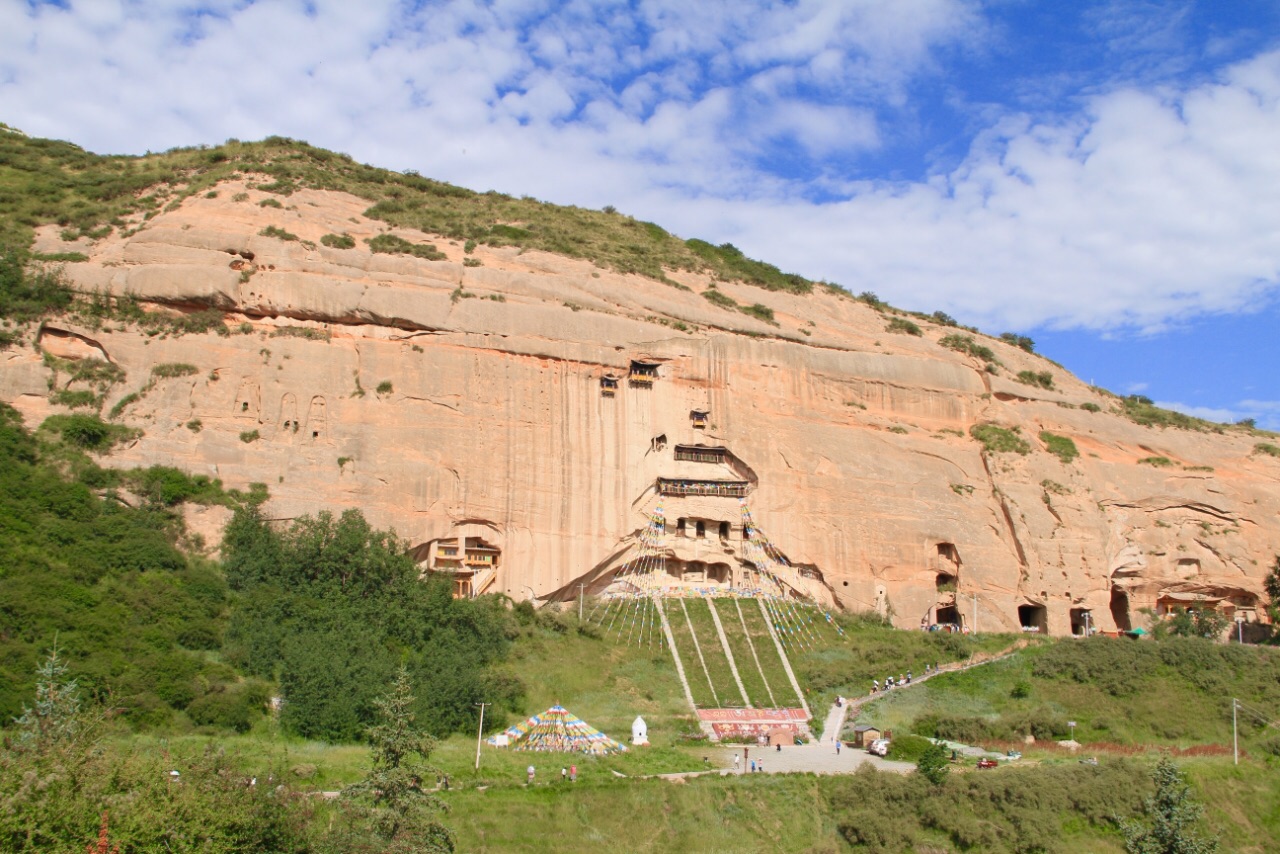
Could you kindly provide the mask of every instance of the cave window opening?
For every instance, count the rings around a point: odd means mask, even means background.
[[[1018,606],[1019,623],[1024,632],[1035,632],[1047,634],[1047,610],[1044,606],[1027,604]]]
[[[245,400],[241,405],[241,412],[247,412],[249,408],[249,403]]]
[[[957,576],[947,573],[939,572],[936,577],[936,589],[939,594],[956,593],[958,583]]]
[[[700,539],[704,539],[706,534],[705,527],[705,521],[699,520],[696,524],[696,538]]]
[[[319,437],[319,431],[313,431],[312,434],[312,438],[314,439]]]
[[[667,444],[667,438],[665,434],[661,434],[651,439],[651,450],[657,452],[663,451]]]
[[[676,535],[680,537],[687,537],[686,524],[687,520],[684,518],[679,518],[677,524]]]
[[[941,542],[936,545],[937,555],[940,560],[958,568],[961,562],[958,550],[954,544],[949,542]]]
[[[730,537],[730,523],[726,521],[719,524],[719,537],[721,541],[728,541]]]

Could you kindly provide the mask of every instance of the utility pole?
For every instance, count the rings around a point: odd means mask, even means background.
[[[974,616],[973,625],[973,634],[977,635],[978,629],[978,595],[975,591],[973,595],[973,612]]]
[[[477,738],[477,748],[475,764],[475,770],[478,772],[480,762],[484,715],[485,706],[491,703],[477,703],[480,708],[479,728]]]
[[[1233,754],[1234,764],[1238,766],[1238,735],[1237,718],[1238,700],[1232,697],[1233,729]]]
[[[584,592],[585,584],[583,583],[578,584],[580,590],[579,601],[579,622],[581,623],[583,619],[583,612]]]

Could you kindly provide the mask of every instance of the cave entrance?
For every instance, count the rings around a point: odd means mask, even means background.
[[[1119,588],[1113,588],[1110,597],[1110,612],[1113,620],[1120,631],[1125,632],[1130,631],[1132,627],[1129,609],[1129,600],[1126,592]]]
[[[940,625],[950,625],[959,626],[961,622],[959,611],[953,604],[952,606],[937,607],[935,622]]]
[[[939,572],[936,577],[936,589],[939,594],[952,594],[956,593],[958,580],[956,575],[943,572]]]
[[[1071,632],[1073,636],[1086,636],[1096,630],[1096,626],[1093,624],[1091,612],[1087,609],[1081,608],[1074,608],[1069,610],[1069,616],[1071,627]]]
[[[1045,606],[1041,605],[1026,604],[1017,607],[1019,622],[1024,632],[1035,632],[1047,634],[1047,610]]]

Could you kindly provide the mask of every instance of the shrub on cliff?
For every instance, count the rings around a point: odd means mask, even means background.
[[[1028,454],[1031,449],[1030,444],[1019,435],[1016,428],[1005,428],[989,423],[974,424],[970,429],[970,436],[982,444],[986,453],[1016,453],[1022,455]]]

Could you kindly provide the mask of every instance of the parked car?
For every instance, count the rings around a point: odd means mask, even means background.
[[[883,738],[879,738],[872,741],[867,748],[868,753],[881,757],[886,757],[890,744],[890,740]]]

